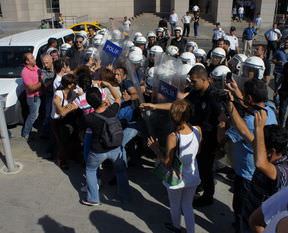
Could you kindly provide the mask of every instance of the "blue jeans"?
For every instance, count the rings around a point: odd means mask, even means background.
[[[198,34],[199,23],[194,23],[194,35],[195,37],[199,35]]]
[[[27,104],[29,108],[29,114],[25,122],[24,128],[23,128],[22,132],[22,136],[25,137],[29,136],[30,133],[32,129],[33,125],[36,120],[38,116],[40,106],[41,102],[40,98],[39,96],[35,96],[33,97],[27,97]]]
[[[239,14],[239,19],[241,23],[243,20],[244,15],[243,14]]]
[[[279,115],[279,124],[281,127],[285,127],[286,126],[285,123],[286,121],[285,116],[287,111],[288,103],[288,96],[286,95],[281,95],[281,94],[279,95],[280,97]]]
[[[126,166],[128,166],[127,157],[127,155],[125,147],[127,144],[128,143],[138,134],[138,130],[137,129],[128,127],[129,128],[125,128],[123,132],[123,138],[121,147],[122,153],[122,157],[124,161],[126,164]]]
[[[87,159],[86,166],[86,171],[87,189],[88,187],[87,194],[87,201],[100,202],[99,193],[98,177],[96,176],[97,170],[102,163],[107,159],[112,160],[117,180],[117,194],[121,200],[130,200],[130,190],[128,178],[127,171],[125,164],[121,155],[121,151],[120,147],[117,148],[105,153],[98,153],[90,152]]]

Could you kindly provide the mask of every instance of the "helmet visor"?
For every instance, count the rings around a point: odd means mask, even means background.
[[[242,76],[250,80],[251,79],[255,79],[253,78],[259,79],[261,76],[260,69],[256,67],[250,66],[246,64],[243,64],[241,68],[241,76]]]

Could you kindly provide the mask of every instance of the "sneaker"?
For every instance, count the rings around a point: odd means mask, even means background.
[[[98,206],[101,204],[99,202],[95,202],[83,200],[80,202],[84,205],[91,206]]]
[[[208,197],[203,195],[197,199],[196,198],[193,202],[193,207],[197,208],[198,207],[204,207],[210,205],[212,205],[214,201],[213,197]]]

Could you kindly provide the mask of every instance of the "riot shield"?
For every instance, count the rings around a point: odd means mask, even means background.
[[[153,103],[165,103],[169,102],[171,103],[178,99],[178,92],[183,92],[185,87],[186,81],[187,73],[183,73],[183,68],[184,64],[179,59],[170,56],[165,53],[155,58],[155,75],[153,85]],[[150,124],[153,131],[152,135],[158,138],[161,146],[165,147],[166,143],[166,139],[168,135],[173,129],[173,125],[170,119],[169,111],[155,110],[157,111],[153,111],[149,119]]]

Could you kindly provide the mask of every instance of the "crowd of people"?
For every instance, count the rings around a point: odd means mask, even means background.
[[[56,39],[50,37],[47,50],[42,56],[43,68],[37,67],[32,53],[24,54],[24,67],[22,77],[26,90],[29,113],[21,135],[28,140],[34,123],[39,113],[40,105],[43,105],[44,117],[41,135],[49,139],[56,164],[63,169],[68,169],[68,160],[84,161],[86,169],[86,185],[81,188],[88,194],[82,204],[90,206],[100,205],[99,189],[101,182],[101,165],[107,158],[113,162],[119,200],[125,203],[131,200],[127,169],[131,162],[139,162],[139,158],[148,147],[154,152],[156,160],[171,174],[178,169],[177,184],[162,180],[167,189],[170,206],[171,222],[164,225],[173,232],[181,232],[180,217],[184,215],[187,233],[195,232],[195,225],[193,207],[201,207],[213,204],[215,191],[214,170],[215,157],[224,152],[230,162],[233,171],[230,177],[234,182],[233,208],[235,219],[234,225],[236,232],[263,232],[266,225],[278,212],[287,210],[287,190],[282,200],[276,197],[278,203],[283,203],[279,211],[269,209],[270,204],[268,199],[288,184],[288,165],[287,152],[288,134],[285,116],[288,104],[288,39],[285,40],[284,47],[279,48],[277,43],[270,43],[274,30],[267,32],[268,46],[258,45],[253,49],[252,44],[245,43],[246,55],[242,54],[236,33],[236,28],[232,27],[229,34],[225,34],[218,23],[213,33],[212,49],[208,51],[199,48],[196,42],[183,37],[189,35],[188,24],[192,18],[188,14],[183,17],[184,30],[175,23],[175,11],[170,18],[171,32],[165,20],[161,20],[157,29],[148,33],[146,38],[140,31],[129,35],[130,21],[125,17],[122,29],[112,28],[78,33],[59,47]],[[276,65],[274,72],[274,103],[268,100],[268,88],[271,72],[271,61]],[[123,51],[119,57],[111,57],[104,48],[107,40]],[[247,29],[243,40],[248,40],[254,31]],[[273,51],[272,59],[265,51]],[[198,16],[199,11],[195,8],[194,17]],[[176,87],[177,91],[176,96],[172,95]]]

